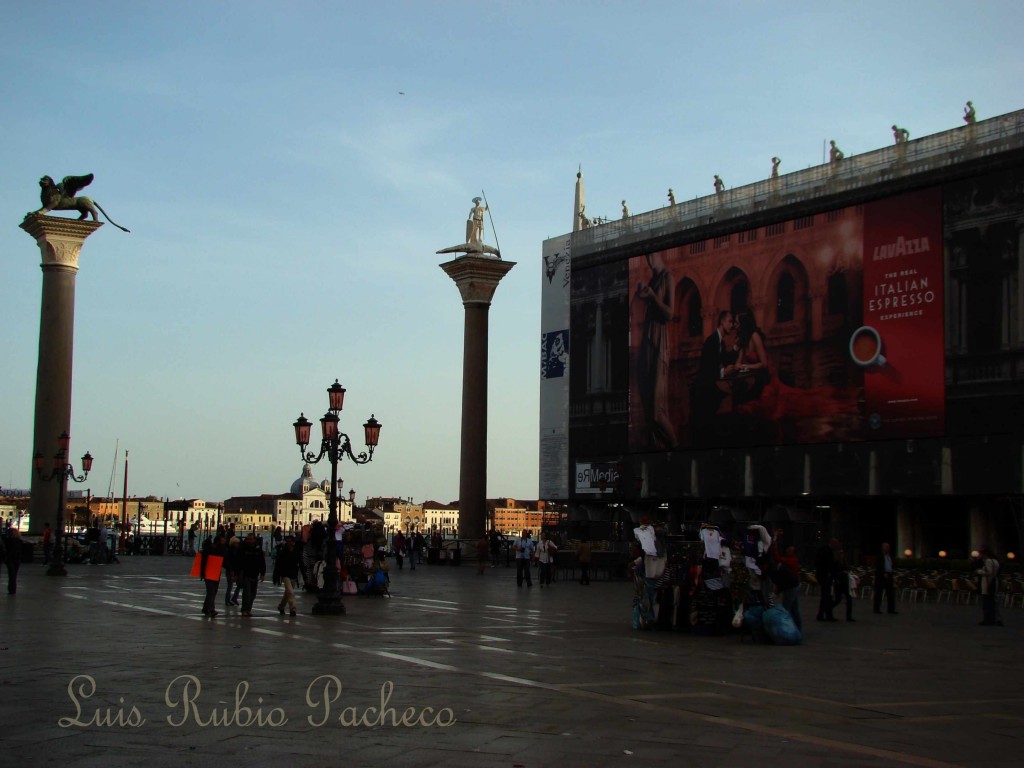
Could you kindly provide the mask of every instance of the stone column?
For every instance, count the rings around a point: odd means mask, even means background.
[[[516,263],[480,256],[464,256],[439,265],[455,282],[463,299],[465,310],[459,511],[459,538],[479,539],[486,529],[487,430],[488,328],[490,304],[499,282]]]
[[[20,225],[38,244],[42,259],[41,267],[43,274],[33,445],[31,454],[40,453],[44,456],[44,469],[48,474],[52,467],[52,459],[58,448],[58,437],[65,431],[70,434],[75,290],[79,254],[85,239],[103,224],[96,222],[30,214]],[[56,530],[57,506],[65,479],[50,481],[41,480],[33,467],[31,471],[31,511],[30,534],[41,534],[46,521]],[[75,464],[73,447],[65,461]]]

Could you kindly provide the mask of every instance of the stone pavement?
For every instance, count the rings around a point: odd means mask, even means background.
[[[421,565],[415,572],[392,570],[392,598],[346,598],[347,617],[311,617],[312,596],[299,594],[300,616],[278,616],[279,589],[265,582],[250,620],[233,608],[210,620],[201,615],[202,583],[187,577],[189,558],[170,557],[124,558],[120,566],[70,566],[66,580],[45,576],[39,563],[23,565],[18,595],[0,594],[0,760],[26,766],[53,761],[82,766],[417,766],[531,768],[538,766],[787,766],[1008,766],[1021,764],[1023,611],[1005,609],[1007,628],[979,627],[979,607],[900,603],[900,616],[872,615],[868,601],[857,601],[854,624],[808,622],[805,645],[790,648],[742,644],[737,636],[713,637],[630,629],[631,587],[625,582],[558,583],[551,588],[516,589],[513,569]],[[813,618],[814,598],[806,598],[803,613]],[[378,711],[389,692],[383,725]]]

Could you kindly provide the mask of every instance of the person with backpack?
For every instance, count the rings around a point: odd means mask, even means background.
[[[784,554],[780,554],[779,542],[783,534],[782,529],[775,529],[772,540],[771,553],[774,566],[769,573],[769,577],[774,584],[781,597],[782,606],[790,613],[797,628],[802,631],[802,621],[800,612],[799,585],[800,564],[796,554],[796,548],[792,546],[787,547]]]

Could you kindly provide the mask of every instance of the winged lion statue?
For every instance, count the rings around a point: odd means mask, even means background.
[[[126,232],[131,231],[113,221],[98,203],[85,196],[76,196],[77,192],[91,183],[95,177],[91,173],[83,176],[67,176],[57,185],[50,176],[44,176],[39,180],[42,208],[27,215],[43,215],[52,210],[76,210],[80,212],[79,220],[85,220],[91,214],[93,220],[98,221],[97,208],[112,225]]]

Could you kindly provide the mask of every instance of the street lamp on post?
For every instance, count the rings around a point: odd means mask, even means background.
[[[316,464],[326,457],[330,462],[331,468],[326,566],[324,574],[324,586],[313,609],[313,615],[341,615],[345,613],[340,591],[337,562],[337,552],[334,536],[338,523],[337,464],[346,455],[354,464],[364,464],[372,461],[374,450],[378,444],[381,425],[372,415],[363,425],[367,451],[357,454],[353,452],[349,436],[339,430],[339,414],[343,407],[345,389],[337,380],[327,390],[329,397],[329,409],[320,420],[322,432],[321,446],[318,453],[305,451],[309,444],[312,423],[302,415],[293,424],[296,442],[300,449],[300,455],[306,463]]]
[[[74,467],[66,461],[70,440],[69,434],[65,430],[58,439],[58,452],[54,455],[52,468],[48,476],[44,476],[44,459],[42,453],[37,451],[34,457],[34,467],[40,479],[47,481],[58,480],[60,484],[58,492],[57,524],[52,557],[47,575],[58,576],[66,576],[67,572],[64,563],[63,549],[64,501],[66,481],[71,480],[77,483],[84,483],[93,466],[93,458],[88,451],[81,458],[83,474],[79,477],[75,475]]]

